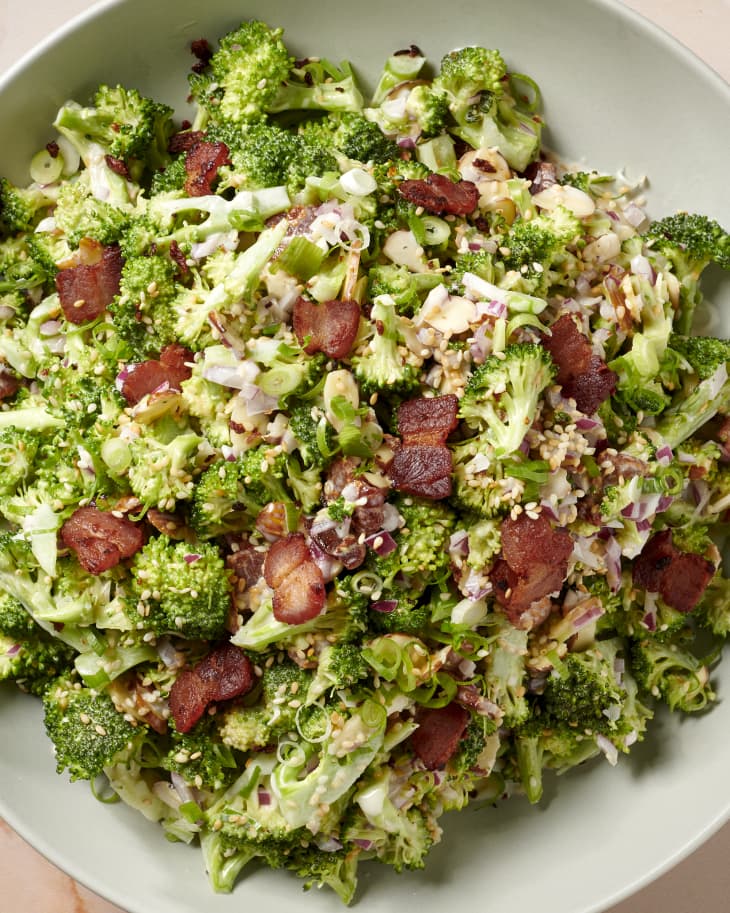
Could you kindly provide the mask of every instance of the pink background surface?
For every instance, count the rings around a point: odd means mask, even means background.
[[[47,861],[26,843],[0,818],[0,913],[125,913],[117,907],[94,895]],[[728,913],[730,909],[730,827],[729,823],[698,850],[652,884],[605,913]],[[627,0],[627,4],[673,35],[730,82],[730,0]],[[0,9],[0,71],[4,70],[50,32],[92,5],[91,0],[23,0],[22,8],[15,0],[4,0]]]

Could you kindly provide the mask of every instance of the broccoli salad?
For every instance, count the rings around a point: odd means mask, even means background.
[[[132,87],[100,85],[93,97],[63,104],[24,185],[0,177],[0,675],[41,700],[58,771],[138,810],[174,841],[197,842],[213,890],[228,893],[253,865],[289,869],[307,886],[330,886],[346,904],[355,898],[359,862],[378,859],[398,872],[423,868],[445,812],[481,803],[485,828],[496,801],[540,803],[544,778],[593,760],[614,765],[649,731],[658,708],[697,714],[715,701],[712,672],[730,628],[730,590],[718,550],[730,506],[730,341],[692,334],[704,268],[730,268],[730,236],[709,217],[682,212],[650,220],[639,181],[565,166],[542,148],[539,86],[510,69],[499,52],[472,45],[446,54],[431,79],[416,45],[388,58],[372,95],[365,95],[349,62],[293,58],[279,28],[249,20],[213,45],[202,37],[191,44],[190,121]]]

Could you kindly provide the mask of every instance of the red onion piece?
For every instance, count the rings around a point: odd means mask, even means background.
[[[184,556],[184,561],[189,564],[191,564],[197,561],[201,558],[201,555],[196,553],[189,553]]]
[[[660,464],[665,466],[669,464],[673,457],[673,453],[670,447],[666,444],[658,448],[655,455],[657,460]]]
[[[372,603],[371,608],[374,611],[386,614],[392,613],[398,607],[398,600],[380,600],[380,601]]]
[[[8,648],[5,655],[9,657],[15,656],[19,652],[21,648],[20,644],[14,644]]]
[[[373,550],[379,557],[385,557],[397,549],[397,544],[389,532],[384,530],[370,535],[365,538],[365,544]]]

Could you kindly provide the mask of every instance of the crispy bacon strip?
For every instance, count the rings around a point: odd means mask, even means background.
[[[131,557],[142,547],[144,538],[142,530],[139,525],[123,517],[118,517],[108,511],[102,511],[94,506],[88,505],[78,509],[62,526],[60,535],[63,545],[75,551],[79,562],[89,573],[97,575],[119,564],[123,559]]]
[[[178,676],[170,691],[169,700],[170,713],[178,731],[184,733],[190,731],[203,715],[210,703],[232,699],[248,692],[254,684],[255,676],[251,662],[242,650],[227,641],[218,646],[193,668],[184,669]]]
[[[593,350],[587,337],[579,331],[573,319],[568,313],[558,319],[551,327],[551,335],[543,337],[542,343],[549,352],[558,368],[556,382],[562,386],[564,395],[574,399],[579,410],[589,415],[594,413],[600,404],[614,392],[618,380],[617,376]]]
[[[324,578],[320,569],[313,559],[303,534],[294,533],[273,543],[266,556],[263,568],[263,574],[267,584],[274,589],[273,610],[274,618],[287,624],[300,624],[317,616],[323,609],[325,602],[325,589]]]
[[[524,177],[532,182],[529,189],[530,195],[535,195],[545,189],[557,183],[558,181],[556,166],[552,163],[544,161],[537,161],[529,164],[523,173]]]
[[[204,131],[181,131],[172,135],[168,143],[168,151],[172,154],[178,154],[182,152],[188,152],[196,145],[203,141],[205,136]]]
[[[159,360],[152,360],[130,365],[122,382],[121,391],[128,403],[135,404],[139,402],[146,396],[166,383],[174,390],[180,390],[182,382],[190,378],[193,372],[188,363],[193,361],[193,352],[182,346],[174,344],[166,346],[161,352]]]
[[[311,355],[317,352],[322,352],[331,358],[340,359],[349,354],[358,332],[360,317],[360,308],[357,302],[352,300],[333,300],[318,304],[301,297],[294,303],[293,316],[293,328],[299,342],[306,353]]]
[[[398,430],[404,445],[421,444],[443,445],[458,423],[458,399],[454,394],[436,397],[420,397],[405,402],[399,407],[397,419]]]
[[[219,167],[231,163],[228,146],[221,142],[209,142],[202,139],[188,150],[185,160],[185,170],[187,175],[184,188],[188,196],[204,196],[212,193],[212,183],[216,179]]]
[[[470,713],[456,702],[452,702],[444,707],[422,710],[417,719],[419,726],[409,738],[414,752],[428,770],[436,770],[444,767],[456,750],[469,722]]]
[[[476,209],[479,201],[479,190],[473,182],[464,180],[454,182],[444,175],[432,172],[425,180],[405,180],[398,187],[399,193],[407,200],[429,212],[436,214],[468,215]]]
[[[77,325],[93,320],[100,316],[119,292],[123,258],[118,245],[111,245],[103,248],[101,259],[92,265],[83,264],[60,270],[57,274],[55,281],[62,309],[67,320]]]
[[[523,513],[514,519],[506,518],[501,525],[502,543],[502,556],[493,566],[490,576],[495,592],[496,599],[505,610],[511,622],[519,627],[534,623],[528,612],[533,603],[560,589],[567,573],[569,559],[573,549],[572,539],[566,530],[553,528],[545,515],[539,514],[535,520]]]
[[[442,499],[450,496],[452,490],[451,475],[453,467],[451,451],[445,445],[419,444],[412,444],[397,448],[393,459],[387,469],[388,474],[397,489],[406,493],[434,500]]]
[[[690,613],[696,606],[715,572],[714,564],[700,555],[681,551],[673,543],[671,530],[667,529],[653,535],[647,542],[633,564],[632,577],[634,585],[650,591],[659,593],[667,605],[681,612]]]

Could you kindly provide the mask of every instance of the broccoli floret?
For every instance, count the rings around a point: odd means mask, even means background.
[[[338,172],[337,162],[330,149],[308,134],[300,135],[272,124],[258,124],[243,132],[232,124],[223,124],[210,129],[207,134],[208,139],[226,142],[233,165],[221,168],[219,172],[221,180],[219,191],[232,187],[252,190],[273,187],[285,186],[291,195],[304,188],[307,178],[311,176],[321,176],[327,172]]]
[[[323,412],[307,403],[302,403],[291,408],[289,414],[289,427],[297,441],[297,447],[305,467],[316,467],[321,470],[330,462],[336,452],[333,427],[328,422]]]
[[[598,649],[590,649],[579,653],[569,653],[562,661],[562,665],[548,679],[544,697],[545,709],[550,719],[566,725],[577,727],[580,731],[608,735],[614,732],[616,723],[611,718],[610,707],[620,707],[622,700],[622,692],[616,680],[615,671],[608,666]]]
[[[72,780],[83,779],[93,779],[144,738],[146,727],[130,723],[122,713],[118,712],[108,694],[85,687],[73,679],[63,677],[58,679],[48,688],[43,697],[44,715],[46,732],[54,745],[58,772],[67,769]]]
[[[203,718],[187,733],[172,731],[169,750],[161,760],[161,767],[166,770],[179,773],[189,785],[199,788],[218,790],[228,785],[235,776],[238,768],[238,763],[233,750],[221,741],[218,735],[216,718],[208,716]]]
[[[701,299],[698,283],[703,270],[712,262],[724,269],[730,269],[730,235],[715,221],[703,215],[684,213],[679,213],[651,223],[645,235],[653,251],[658,251],[669,260],[680,283],[680,305],[674,327],[676,332],[687,335],[691,332],[692,322],[696,308]]]
[[[383,164],[400,157],[400,150],[396,143],[386,137],[378,126],[367,119],[359,112],[341,112],[320,119],[309,121],[299,127],[300,135],[310,137],[327,146],[332,147],[349,159],[365,163],[371,162]]]
[[[553,210],[528,220],[521,219],[516,221],[501,243],[509,252],[503,260],[506,269],[518,271],[522,281],[529,280],[529,291],[534,294],[548,289],[551,282],[551,270],[554,265],[566,261],[568,257],[566,248],[577,243],[582,236],[582,226],[577,217],[565,207],[559,206]]]
[[[502,357],[491,355],[470,376],[460,406],[460,415],[468,426],[478,431],[489,443],[498,458],[509,455],[518,449],[536,416],[541,392],[552,382],[556,369],[546,349],[538,344],[517,343],[506,347]]]
[[[220,737],[225,744],[241,751],[264,748],[290,732],[295,732],[302,713],[299,709],[309,691],[312,681],[312,672],[302,669],[291,660],[286,659],[269,665],[263,664],[260,698],[257,702],[233,707],[225,711],[219,723]]]
[[[632,640],[630,652],[630,668],[640,688],[644,693],[663,700],[671,710],[679,710],[686,713],[703,711],[716,698],[710,679],[709,660],[697,657],[687,646],[687,627],[672,639],[661,639],[650,637]]]
[[[153,171],[165,166],[169,158],[167,146],[174,129],[171,119],[173,112],[170,107],[143,96],[135,89],[119,86],[100,85],[95,94],[92,107],[82,107],[70,103],[64,106],[57,118],[57,126],[65,132],[70,131],[104,147],[110,155],[124,163],[134,179],[139,180],[143,168]]]
[[[307,692],[307,703],[313,702],[323,695],[328,695],[332,691],[348,689],[369,675],[370,669],[363,655],[359,645],[352,643],[338,643],[324,648],[319,656],[316,672]]]
[[[538,154],[540,147],[541,122],[534,114],[540,99],[537,87],[524,77],[520,78],[529,84],[535,96],[531,103],[511,94],[505,63],[498,51],[477,47],[466,47],[447,54],[442,60],[440,70],[433,83],[433,89],[445,92],[451,114],[457,125],[449,127],[450,131],[475,149],[497,147],[512,168],[522,172]]]
[[[468,251],[455,255],[454,263],[449,282],[454,292],[462,294],[464,290],[463,280],[465,274],[472,274],[489,283],[493,283],[495,276],[494,261],[492,255],[489,251],[483,249],[478,251]]]
[[[450,500],[452,504],[465,513],[490,520],[507,512],[513,504],[522,500],[526,488],[523,480],[515,477],[505,470],[503,464],[494,461],[490,444],[481,435],[461,442],[450,444],[453,463],[453,493]]]
[[[669,347],[680,355],[689,365],[692,371],[702,380],[711,377],[720,366],[730,361],[730,341],[706,336],[682,336],[678,334],[671,334],[669,341]]]
[[[448,53],[442,59],[436,82],[441,89],[448,94],[452,111],[456,119],[460,120],[473,106],[475,98],[485,93],[499,96],[504,92],[503,81],[507,72],[505,63],[499,51],[476,46],[469,46]]]
[[[730,580],[720,574],[716,574],[707,586],[699,603],[693,613],[698,622],[718,636],[724,638],[730,636]]]
[[[385,584],[383,598],[387,598],[396,576],[401,580],[401,588],[412,594],[422,593],[428,585],[441,582],[450,570],[449,539],[456,525],[456,515],[449,505],[441,501],[433,501],[415,497],[400,497],[393,502],[404,522],[402,528],[393,535],[397,547],[388,554],[382,557],[376,554],[373,559],[373,567]]]
[[[128,440],[128,467],[125,474],[130,488],[146,507],[155,507],[164,511],[175,511],[178,501],[189,501],[193,496],[195,479],[203,470],[211,453],[209,446],[198,434],[173,422],[166,426],[161,419],[152,426],[145,427],[141,434]]]
[[[252,20],[243,23],[220,39],[219,45],[205,70],[190,76],[191,95],[203,110],[203,125],[208,118],[214,122],[223,121],[239,124],[260,121],[278,93],[281,85],[288,77],[293,60],[282,40],[283,29],[272,29],[263,22]]]
[[[194,547],[182,541],[175,542],[162,534],[150,539],[142,549],[136,553],[131,565],[132,601],[129,614],[139,627],[159,635],[174,634],[183,638],[212,640],[223,634],[225,622],[230,609],[231,585],[225,563],[216,545],[199,541]]]
[[[248,451],[235,461],[222,460],[213,464],[202,474],[195,487],[191,512],[191,524],[200,537],[208,538],[252,527],[257,515],[271,502],[288,502],[292,500],[284,482],[286,476],[287,460],[284,454],[275,455],[265,444]]]
[[[203,109],[194,126],[205,126],[208,121],[245,124],[264,120],[267,114],[304,110],[357,111],[362,108],[362,99],[349,64],[343,62],[339,67],[324,59],[313,59],[295,63],[282,40],[283,29],[272,29],[260,21],[248,21],[222,38],[206,69],[190,77],[192,96]]]
[[[0,468],[3,472],[0,476],[0,497],[4,497],[14,494],[19,485],[29,479],[32,473],[40,442],[39,435],[31,431],[26,431],[13,427],[0,430]]]
[[[104,245],[110,245],[118,241],[130,223],[131,210],[128,206],[128,199],[118,197],[109,199],[95,195],[86,170],[80,176],[63,184],[59,192],[54,215],[57,227],[63,232],[69,244],[76,248],[83,238],[90,238]]]
[[[287,858],[286,867],[302,879],[304,889],[330,887],[345,905],[349,905],[353,900],[357,887],[357,869],[358,861],[356,853],[348,853],[343,850],[325,851],[311,844],[305,848],[296,847]]]
[[[172,324],[171,305],[181,290],[175,280],[177,266],[164,255],[131,257],[125,260],[122,270],[119,294],[110,307],[116,331],[127,345],[132,355],[139,356],[155,357],[164,346],[176,341]]]
[[[406,267],[394,264],[378,264],[370,269],[368,276],[369,288],[369,298],[374,299],[382,295],[389,295],[394,302],[398,313],[407,316],[412,316],[421,306],[425,297],[430,290],[443,282],[443,277],[435,272],[412,273]]]
[[[0,681],[13,681],[23,690],[40,697],[54,679],[70,670],[73,664],[75,651],[39,627],[28,614],[20,602],[4,591],[0,591]]]
[[[39,186],[32,185],[27,188],[17,187],[5,178],[0,177],[0,236],[10,236],[21,232],[30,231],[48,207],[52,205],[53,199]]]
[[[399,331],[399,321],[394,300],[386,295],[382,295],[373,302],[370,318],[372,333],[363,351],[352,359],[353,371],[360,384],[364,396],[368,397],[374,393],[398,394],[403,396],[414,395],[418,392],[420,372],[416,366],[408,362],[405,355],[401,351],[401,335]]]

